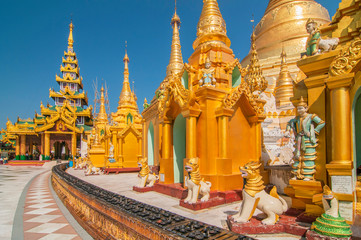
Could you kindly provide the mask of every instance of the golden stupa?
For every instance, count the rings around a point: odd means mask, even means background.
[[[292,77],[295,81],[299,81],[301,76],[297,67],[296,63],[300,58],[300,54],[305,51],[305,46],[308,35],[306,31],[305,26],[307,19],[312,18],[320,25],[327,24],[330,20],[328,10],[313,0],[269,0],[267,8],[261,20],[257,25],[255,29],[256,40],[255,41],[263,73],[268,82],[268,91],[273,92],[280,72],[281,60],[280,56],[283,48],[286,53],[289,71]],[[241,62],[242,66],[247,66],[250,62],[251,52]]]

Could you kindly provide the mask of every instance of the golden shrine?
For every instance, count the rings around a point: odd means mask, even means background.
[[[123,88],[120,94],[117,112],[111,114],[111,123],[108,122],[108,117],[105,109],[104,90],[103,86],[101,90],[100,107],[99,112],[95,120],[94,128],[92,134],[89,139],[89,156],[90,160],[95,167],[116,168],[138,168],[138,159],[142,157],[142,116],[140,115],[136,101],[137,99],[134,91],[131,91],[129,81],[129,70],[128,68],[129,58],[126,52],[123,60],[125,65],[124,70]]]
[[[176,12],[172,19],[173,33],[170,62],[167,68],[167,74],[157,91],[155,96],[148,107],[143,112],[145,137],[144,144],[145,154],[148,158],[149,165],[160,166],[160,183],[182,183],[184,179],[184,168],[185,162],[192,158],[199,158],[200,174],[205,180],[212,183],[212,190],[222,190],[241,189],[243,181],[239,170],[239,166],[251,161],[259,161],[261,156],[261,123],[265,117],[263,107],[265,102],[258,98],[260,92],[264,91],[267,85],[260,69],[254,42],[254,34],[252,38],[252,57],[250,66],[246,69],[240,66],[239,59],[235,59],[226,32],[226,25],[220,11],[216,0],[204,1],[203,9],[197,26],[197,37],[193,44],[194,51],[187,63],[183,64],[179,34],[180,19]]]
[[[16,159],[36,159],[41,155],[43,160],[51,157],[60,158],[67,158],[78,154],[78,149],[81,145],[81,139],[90,132],[92,121],[92,106],[87,108],[88,102],[87,94],[83,90],[82,77],[79,76],[79,69],[76,54],[73,49],[73,24],[69,23],[70,30],[68,40],[68,47],[62,59],[62,64],[60,68],[61,76],[56,75],[56,80],[61,88],[58,92],[53,89],[49,89],[49,97],[53,98],[55,102],[54,106],[49,105],[45,106],[41,103],[41,114],[36,113],[33,119],[18,119],[14,125],[8,119],[6,131],[6,135],[16,137]]]

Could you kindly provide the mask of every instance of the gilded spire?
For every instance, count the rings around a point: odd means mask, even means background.
[[[175,11],[173,17],[171,21],[171,24],[173,28],[173,32],[171,49],[171,53],[169,63],[167,67],[167,69],[166,76],[170,76],[173,73],[178,73],[182,70],[183,66],[183,62],[181,48],[179,33],[180,23],[180,19],[176,12],[176,8],[175,6]]]
[[[256,91],[260,91],[263,92],[267,87],[267,82],[264,77],[261,69],[255,43],[255,35],[254,30],[251,37],[251,58],[248,72],[246,76],[245,75],[245,79],[248,84],[251,91],[252,92]]]
[[[281,58],[281,65],[279,77],[276,83],[276,85],[275,94],[277,107],[283,106],[286,105],[290,105],[292,104],[290,100],[290,98],[294,96],[293,91],[293,80],[288,69],[288,64],[287,66],[286,58],[287,56],[285,51],[283,47],[282,49]]]
[[[130,61],[126,51],[125,50],[125,55],[123,59],[124,65],[124,75],[123,86],[122,91],[119,98],[119,102],[118,109],[125,105],[132,105],[136,104],[134,98],[134,97],[130,88],[129,77],[129,73],[128,64]]]
[[[97,118],[97,123],[107,123],[107,118],[108,120],[107,114],[105,108],[105,103],[104,92],[104,88],[102,85],[101,90],[100,107],[99,112]]]
[[[68,47],[72,48],[73,46],[73,41],[74,43],[73,36],[73,29],[74,27],[71,20],[71,23],[69,25],[69,30],[70,28],[69,32],[68,43]]]
[[[217,0],[203,0],[203,7],[202,11],[197,27],[197,37],[193,44],[193,48],[195,49],[201,44],[208,41],[220,41],[224,43],[230,48],[231,43],[229,39],[226,34],[227,32],[226,28],[226,24],[222,16],[218,5]]]

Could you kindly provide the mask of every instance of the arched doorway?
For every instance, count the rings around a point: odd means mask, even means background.
[[[183,169],[184,171],[183,161],[186,156],[186,120],[180,113],[175,120],[174,122],[173,131],[173,156],[174,162],[173,160],[174,176],[174,183],[182,183],[184,179],[183,178]]]
[[[154,165],[154,129],[153,124],[151,121],[148,128],[147,138],[147,142],[148,148],[147,147],[148,157],[148,165]]]
[[[68,158],[69,154],[69,148],[66,142],[65,141],[59,142],[61,141],[58,141],[54,143],[53,148],[51,151],[52,157],[54,157],[56,159],[62,159],[64,160]]]
[[[353,118],[354,138],[354,157],[356,173],[360,176],[361,174],[360,167],[361,169],[361,88],[359,88],[356,93],[355,96],[352,108],[353,112]]]

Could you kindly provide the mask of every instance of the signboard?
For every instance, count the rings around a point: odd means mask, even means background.
[[[353,193],[352,180],[352,176],[331,176],[332,191],[336,193],[348,194],[352,194]]]

